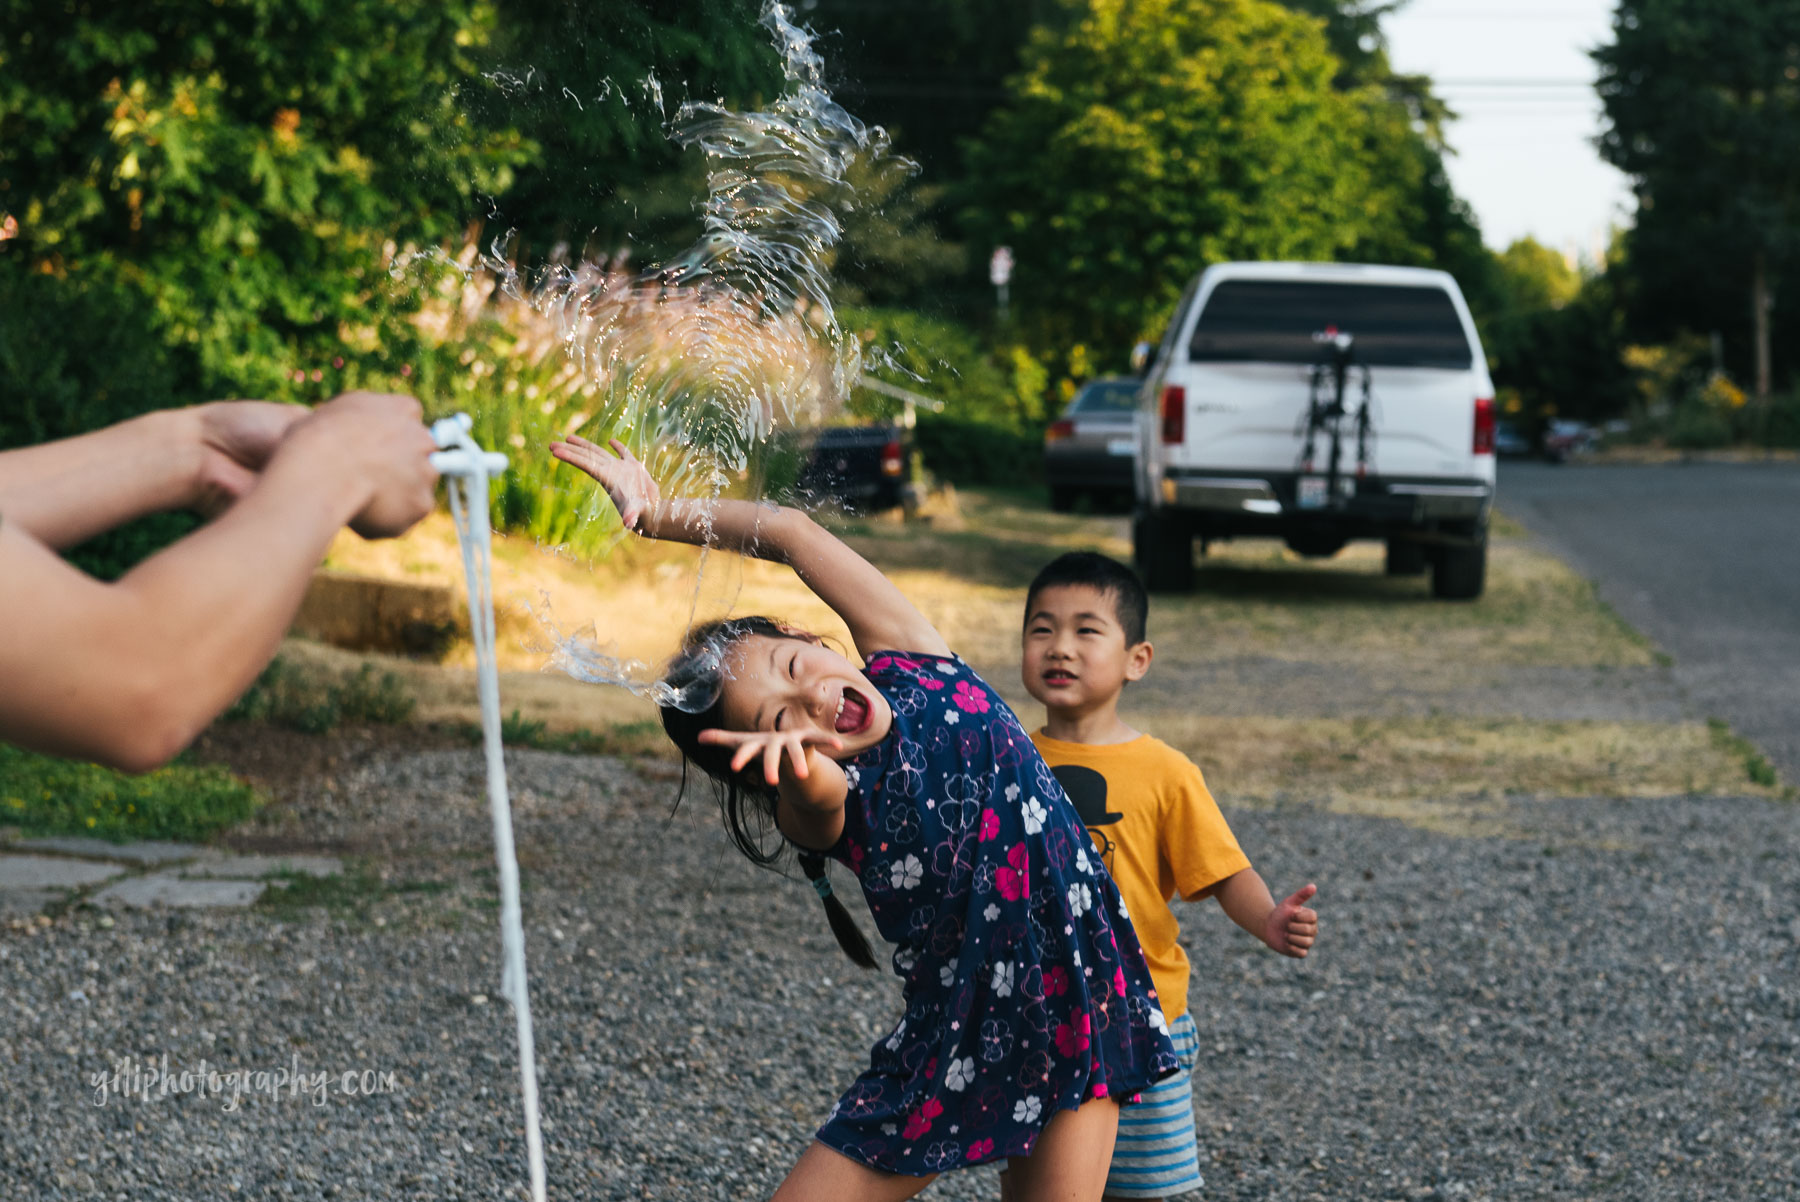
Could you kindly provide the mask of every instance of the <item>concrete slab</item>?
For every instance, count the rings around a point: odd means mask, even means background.
[[[13,841],[11,847],[16,850],[38,851],[130,863],[145,866],[156,866],[193,859],[205,851],[202,846],[180,843],[146,841],[120,844],[98,839],[79,837],[35,837]]]
[[[178,875],[186,878],[235,879],[258,879],[279,873],[320,877],[340,875],[344,867],[341,860],[333,857],[304,855],[223,855],[205,857],[176,869]]]
[[[0,855],[0,891],[55,889],[75,889],[110,879],[125,871],[117,865],[57,857],[26,855]]]
[[[255,902],[267,888],[263,882],[234,880],[187,880],[170,873],[155,873],[118,882],[105,888],[91,898],[93,904],[139,908],[165,907],[176,908],[243,908]]]

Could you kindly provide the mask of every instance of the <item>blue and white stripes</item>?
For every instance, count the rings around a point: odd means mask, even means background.
[[[1106,1196],[1129,1199],[1162,1199],[1202,1188],[1204,1183],[1199,1168],[1196,1130],[1194,1121],[1191,1073],[1197,1057],[1197,1029],[1191,1015],[1184,1014],[1170,1025],[1170,1036],[1182,1066],[1179,1072],[1143,1092],[1139,1103],[1121,1108],[1116,1144],[1105,1188]]]

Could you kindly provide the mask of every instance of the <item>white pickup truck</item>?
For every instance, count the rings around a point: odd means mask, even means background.
[[[1223,263],[1209,268],[1190,284],[1149,367],[1140,402],[1134,540],[1136,564],[1151,589],[1173,591],[1192,587],[1195,544],[1241,537],[1275,537],[1303,556],[1333,556],[1351,539],[1384,539],[1390,574],[1431,573],[1434,596],[1474,599],[1484,588],[1488,523],[1495,487],[1493,387],[1475,326],[1455,279],[1441,271],[1383,266],[1295,263]]]

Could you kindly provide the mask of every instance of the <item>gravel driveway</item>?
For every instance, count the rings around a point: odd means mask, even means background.
[[[1325,924],[1320,952],[1304,966],[1276,959],[1207,906],[1186,912],[1203,1055],[1195,1080],[1210,1199],[1800,1199],[1800,810],[1768,801],[1494,802],[1486,807],[1510,837],[1460,837],[1303,807],[1228,813],[1246,847],[1277,890],[1316,880]],[[344,740],[337,768],[288,790],[286,837],[302,831],[321,850],[367,854],[388,879],[343,911],[127,914],[106,930],[98,913],[75,909],[43,927],[0,929],[0,1197],[28,1199],[522,1198],[523,1162],[510,1017],[498,1001],[498,943],[479,759],[473,751],[382,752]],[[857,972],[837,953],[809,888],[756,871],[729,849],[707,796],[694,795],[671,819],[668,767],[522,751],[512,756],[552,1198],[740,1199],[766,1196],[897,1012],[890,977]],[[97,1101],[93,1074],[166,1054],[174,1071],[200,1065],[394,1073],[393,1093],[245,1099],[236,1110],[195,1095]],[[996,1198],[992,1171],[941,1180],[927,1198]]]

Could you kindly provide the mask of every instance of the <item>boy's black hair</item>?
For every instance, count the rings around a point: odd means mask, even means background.
[[[1028,622],[1037,597],[1044,589],[1073,585],[1090,586],[1111,598],[1128,647],[1144,642],[1147,632],[1148,598],[1142,582],[1129,566],[1095,552],[1080,551],[1066,553],[1053,560],[1040,571],[1029,586],[1024,613]]]
[[[760,758],[738,774],[731,771],[732,748],[699,742],[701,731],[723,727],[724,656],[734,644],[753,635],[817,643],[821,640],[765,617],[751,616],[706,623],[691,629],[663,679],[679,696],[698,695],[712,698],[705,708],[692,713],[670,704],[658,705],[664,729],[684,757],[681,794],[685,793],[690,765],[699,767],[714,783],[717,798],[731,842],[753,863],[772,868],[780,858],[781,849],[765,850],[766,835],[775,824],[776,794],[762,776]],[[831,892],[824,855],[799,850],[797,861],[824,903],[828,921],[841,948],[853,962],[867,969],[876,965],[871,947],[842,903]]]

